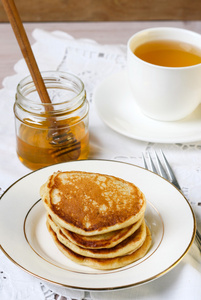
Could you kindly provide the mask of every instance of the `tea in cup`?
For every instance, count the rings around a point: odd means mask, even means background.
[[[197,33],[184,29],[164,27],[165,28],[152,28],[138,32],[129,39],[127,46],[127,53],[128,75],[131,88],[134,100],[143,113],[151,118],[163,121],[174,121],[182,119],[192,113],[200,103],[201,99],[201,35]]]

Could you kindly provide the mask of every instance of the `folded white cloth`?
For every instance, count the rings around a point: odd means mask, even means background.
[[[99,118],[93,104],[93,90],[108,75],[126,69],[126,45],[101,45],[92,40],[82,39],[77,40],[66,33],[57,31],[52,33],[37,29],[32,33],[37,42],[32,47],[41,71],[50,70],[61,70],[71,72],[77,75],[84,81],[90,105],[90,158],[111,159],[142,165],[142,158],[141,153],[154,147],[156,150],[162,148],[168,157],[178,178],[184,193],[192,205],[199,224],[201,219],[201,162],[200,157],[201,143],[181,144],[157,144],[139,141],[125,137],[109,129]],[[189,253],[185,257],[180,264],[168,273],[158,279],[141,286],[116,291],[90,292],[90,298],[99,300],[114,299],[163,300],[191,299],[198,300],[201,294],[201,273],[200,254],[194,244]],[[16,74],[4,79],[3,83],[4,87],[0,92],[0,132],[4,142],[0,144],[0,187],[4,190],[15,181],[30,171],[18,161],[15,150],[14,116],[12,108],[14,101],[17,83],[29,73],[24,60],[20,60],[14,67]],[[36,278],[26,273],[11,262],[4,254],[0,251],[0,299],[8,300],[15,299],[62,299],[62,295],[69,299],[81,299],[85,296],[83,290],[74,290],[51,284]]]

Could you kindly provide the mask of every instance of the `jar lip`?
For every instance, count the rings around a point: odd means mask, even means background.
[[[46,106],[51,105],[55,106],[67,103],[78,98],[80,98],[83,93],[85,93],[85,89],[83,81],[76,75],[72,73],[68,72],[60,71],[42,71],[41,74],[44,80],[44,81],[51,78],[54,79],[58,78],[65,80],[65,79],[70,81],[71,80],[77,81],[80,87],[80,91],[73,97],[72,98],[65,101],[60,102],[52,103],[51,104],[47,103],[38,102],[37,105],[41,105],[45,107]],[[32,103],[35,104],[37,103],[33,100],[28,98],[24,95],[23,96],[22,87],[27,85],[33,83],[33,79],[32,79],[31,75],[29,75],[25,77],[18,83],[17,88],[17,93],[25,100],[30,104]]]

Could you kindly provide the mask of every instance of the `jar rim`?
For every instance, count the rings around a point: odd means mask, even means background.
[[[42,71],[41,74],[44,81],[46,83],[45,81],[51,78],[54,79],[58,79],[63,80],[62,82],[63,84],[65,80],[69,82],[74,80],[74,82],[79,84],[80,89],[76,95],[69,99],[65,101],[61,101],[54,103],[49,103],[37,102],[37,103],[33,100],[27,97],[23,94],[23,90],[22,88],[29,84],[33,84],[34,87],[36,92],[38,92],[37,91],[32,78],[31,75],[29,75],[25,77],[18,83],[17,88],[17,94],[25,100],[30,104],[32,103],[35,105],[40,105],[44,107],[51,105],[51,106],[55,107],[67,103],[76,101],[76,99],[82,98],[82,94],[84,93],[85,95],[85,89],[83,81],[76,75],[72,73],[68,72],[60,71]],[[56,82],[59,83],[59,81]]]

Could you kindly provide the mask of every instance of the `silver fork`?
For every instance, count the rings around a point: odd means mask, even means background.
[[[156,152],[155,151],[155,156],[156,160],[157,168],[155,166],[151,157],[150,153],[148,151],[148,157],[150,168],[149,168],[144,155],[142,152],[142,155],[144,166],[147,170],[150,170],[155,173],[159,175],[164,178],[170,182],[177,188],[182,192],[181,188],[175,176],[173,171],[164,154],[162,150],[160,150],[161,154],[163,159],[164,167],[163,166]],[[201,235],[197,228],[196,230],[195,240],[196,242],[198,247],[200,252],[201,252]]]

